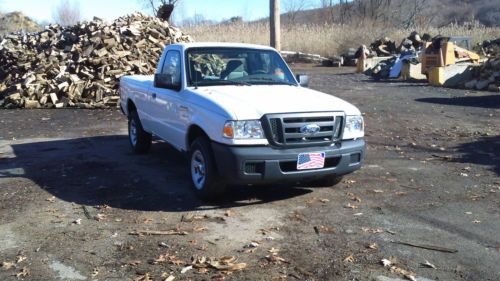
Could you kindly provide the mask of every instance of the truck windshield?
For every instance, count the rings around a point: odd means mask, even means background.
[[[292,85],[296,86],[297,84],[292,74],[281,57],[277,52],[270,50],[264,50],[241,48],[192,48],[187,50],[188,82],[188,86],[205,86],[228,85]]]

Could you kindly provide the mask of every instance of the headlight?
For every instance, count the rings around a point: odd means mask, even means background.
[[[346,116],[346,121],[344,130],[343,135],[343,139],[354,139],[364,137],[364,121],[362,116]]]
[[[260,139],[264,138],[264,135],[260,121],[256,120],[249,120],[245,121],[227,121],[224,126],[223,131],[223,136],[227,138],[234,139]]]

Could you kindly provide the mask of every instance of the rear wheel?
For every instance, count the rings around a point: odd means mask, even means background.
[[[144,130],[138,115],[136,111],[132,111],[129,115],[128,127],[129,137],[129,141],[131,145],[133,151],[138,154],[143,154],[147,152],[150,148],[152,141],[152,135]]]
[[[204,137],[198,137],[192,144],[190,148],[190,169],[193,187],[197,195],[204,199],[214,199],[216,195],[218,195],[224,192],[226,185],[220,178],[217,172],[211,147],[209,141]]]

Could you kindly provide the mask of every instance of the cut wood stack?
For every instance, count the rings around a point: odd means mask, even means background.
[[[50,25],[43,31],[31,34],[9,34],[0,39],[0,107],[9,108],[66,107],[99,108],[117,105],[119,98],[118,88],[120,77],[124,75],[145,74],[153,74],[160,56],[166,44],[192,41],[190,36],[184,34],[178,29],[159,19],[137,13],[120,18],[109,24],[97,18],[71,27],[62,27],[58,25]]]

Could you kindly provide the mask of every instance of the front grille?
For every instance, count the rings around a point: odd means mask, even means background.
[[[278,146],[301,146],[328,145],[340,139],[342,131],[344,116],[342,112],[322,112],[320,113],[306,113],[284,114],[270,114],[263,117],[262,123],[268,139],[271,144]],[[300,129],[308,125],[315,125],[320,128],[317,132],[310,134],[304,132]]]

